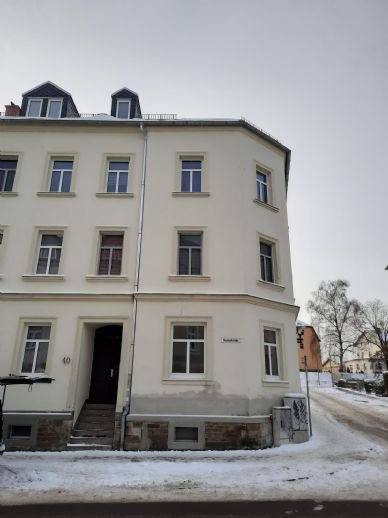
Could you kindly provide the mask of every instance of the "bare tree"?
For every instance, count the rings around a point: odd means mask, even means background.
[[[365,336],[365,339],[370,343],[375,345],[379,349],[378,357],[382,358],[385,362],[387,370],[388,368],[388,307],[380,300],[373,300],[359,305],[359,312],[355,315],[354,324],[356,329]]]
[[[307,308],[314,320],[320,322],[320,329],[322,342],[329,348],[334,357],[338,358],[340,366],[340,370],[344,372],[344,356],[346,352],[354,349],[355,345],[355,329],[353,325],[355,315],[359,310],[359,305],[356,300],[347,298],[347,290],[351,284],[345,280],[339,279],[334,281],[321,282],[317,290],[312,293],[312,297],[308,302]]]

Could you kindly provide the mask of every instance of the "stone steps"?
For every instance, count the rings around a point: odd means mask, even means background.
[[[115,421],[115,405],[85,404],[74,427],[67,446],[68,450],[76,451],[87,450],[111,450],[113,445],[113,441]]]
[[[112,450],[112,445],[90,444],[81,443],[77,444],[70,444],[70,442],[67,446],[67,450],[70,451],[78,451],[91,450],[108,451]]]
[[[113,438],[113,429],[94,428],[84,429],[86,428],[78,429],[74,428],[72,432],[72,437],[109,437]]]
[[[111,449],[112,447],[113,434],[112,437],[108,437],[90,436],[89,437],[81,436],[76,437],[72,436],[70,438],[68,445],[94,445],[96,444],[102,446],[110,446]]]

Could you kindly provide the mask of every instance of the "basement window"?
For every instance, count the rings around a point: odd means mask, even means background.
[[[185,441],[198,442],[198,428],[196,427],[175,427],[175,441]]]
[[[31,432],[32,428],[31,425],[11,425],[9,426],[9,430],[8,437],[11,439],[29,439],[31,436]]]

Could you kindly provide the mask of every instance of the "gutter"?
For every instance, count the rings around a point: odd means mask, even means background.
[[[120,429],[120,450],[124,451],[125,435],[126,419],[130,412],[131,397],[133,381],[133,370],[136,332],[136,328],[138,307],[138,301],[136,295],[139,291],[139,285],[141,258],[141,252],[143,232],[144,208],[146,169],[148,138],[147,131],[140,123],[140,129],[143,133],[144,137],[143,154],[143,160],[141,186],[140,197],[139,216],[136,263],[135,278],[133,297],[133,304],[130,348],[130,363],[128,375],[125,402],[121,418]]]

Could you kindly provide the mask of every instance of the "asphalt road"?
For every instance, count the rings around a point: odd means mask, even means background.
[[[0,507],[0,518],[39,518],[47,516],[51,518],[95,518],[156,517],[205,518],[215,516],[229,518],[235,517],[282,518],[288,517],[303,518],[319,517],[342,518],[361,518],[388,517],[388,502],[347,501],[343,502],[291,501],[265,502],[244,502],[217,502],[157,503],[67,504],[8,506]]]

